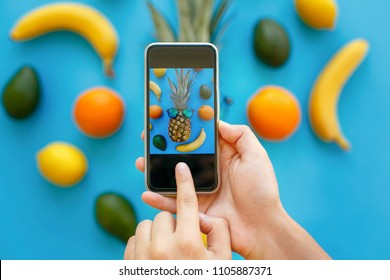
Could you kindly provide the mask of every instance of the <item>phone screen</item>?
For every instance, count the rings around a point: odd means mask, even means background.
[[[185,162],[189,167],[192,174],[196,191],[201,192],[210,192],[216,189],[218,184],[217,173],[217,122],[218,118],[217,61],[217,51],[212,45],[204,44],[154,44],[148,48],[146,55],[147,92],[146,97],[146,126],[147,140],[146,159],[146,180],[148,188],[153,191],[171,193],[176,192],[175,167],[178,162]]]

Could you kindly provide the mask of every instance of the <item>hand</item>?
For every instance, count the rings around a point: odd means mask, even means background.
[[[246,126],[230,125],[220,121],[219,128],[220,140],[219,138],[220,150],[219,158],[220,166],[220,189],[214,194],[199,195],[199,205],[200,211],[212,216],[225,218],[229,223],[233,249],[244,257],[249,258],[255,247],[259,232],[258,227],[262,225],[266,226],[268,219],[281,211],[281,207],[276,180],[273,169],[266,152],[250,129]],[[156,208],[174,213],[176,212],[176,206],[175,199],[166,197],[150,192],[145,192],[142,197],[144,202]],[[139,158],[136,162],[137,169],[144,171],[144,158]]]
[[[210,217],[204,214],[199,214],[197,198],[193,182],[189,168],[185,163],[179,163],[176,167],[175,171],[177,187],[177,220],[168,212],[161,212],[155,216],[154,221],[146,220],[140,223],[137,227],[135,236],[129,239],[125,253],[125,259],[231,259],[231,251],[229,231],[227,222],[223,219]],[[207,235],[208,243],[208,248],[202,243],[201,232]]]
[[[225,218],[229,222],[230,236],[233,250],[247,259],[275,259],[298,258],[327,258],[326,254],[304,230],[291,219],[285,211],[280,201],[277,182],[272,165],[266,152],[248,126],[230,125],[221,121],[219,125],[219,141],[220,147],[219,156],[220,168],[219,172],[220,188],[216,193],[199,195],[199,210],[211,216]],[[145,192],[142,196],[144,202],[156,208],[174,213],[176,212],[176,204],[174,198],[165,197],[151,192]],[[144,157],[136,160],[136,166],[139,170],[144,171]]]

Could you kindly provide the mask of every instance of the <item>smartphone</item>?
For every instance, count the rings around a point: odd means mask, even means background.
[[[210,193],[216,191],[218,187],[218,130],[219,108],[218,71],[218,51],[214,45],[207,43],[154,43],[147,47],[145,53],[145,179],[147,188],[151,191],[169,195],[176,194],[175,167],[178,162],[185,162],[189,167],[193,177],[196,193]]]

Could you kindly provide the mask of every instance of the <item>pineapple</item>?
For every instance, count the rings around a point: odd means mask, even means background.
[[[221,0],[213,13],[214,0],[177,0],[178,11],[179,15],[179,27],[176,34],[164,16],[156,10],[154,6],[148,1],[147,4],[152,16],[152,17],[156,31],[156,39],[161,42],[211,42],[217,45],[227,27],[227,23],[220,24],[222,18],[226,13],[229,7],[230,1],[228,0]]]
[[[168,134],[172,141],[177,142],[186,142],[190,138],[191,132],[191,121],[190,119],[194,110],[188,107],[188,103],[192,84],[196,76],[196,72],[191,78],[190,75],[191,71],[189,69],[184,75],[184,70],[180,68],[180,72],[175,68],[177,82],[177,86],[167,77],[171,91],[170,96],[174,104],[174,108],[167,110],[168,114],[170,118],[168,129]]]

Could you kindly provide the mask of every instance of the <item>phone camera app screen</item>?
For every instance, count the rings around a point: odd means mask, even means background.
[[[215,132],[215,115],[214,68],[149,68],[149,87],[150,91],[149,102],[149,143],[151,176],[150,181],[152,187],[175,189],[176,185],[174,174],[174,168],[178,162],[184,162],[188,164],[191,170],[197,190],[212,188],[215,183],[215,153],[216,149]]]

